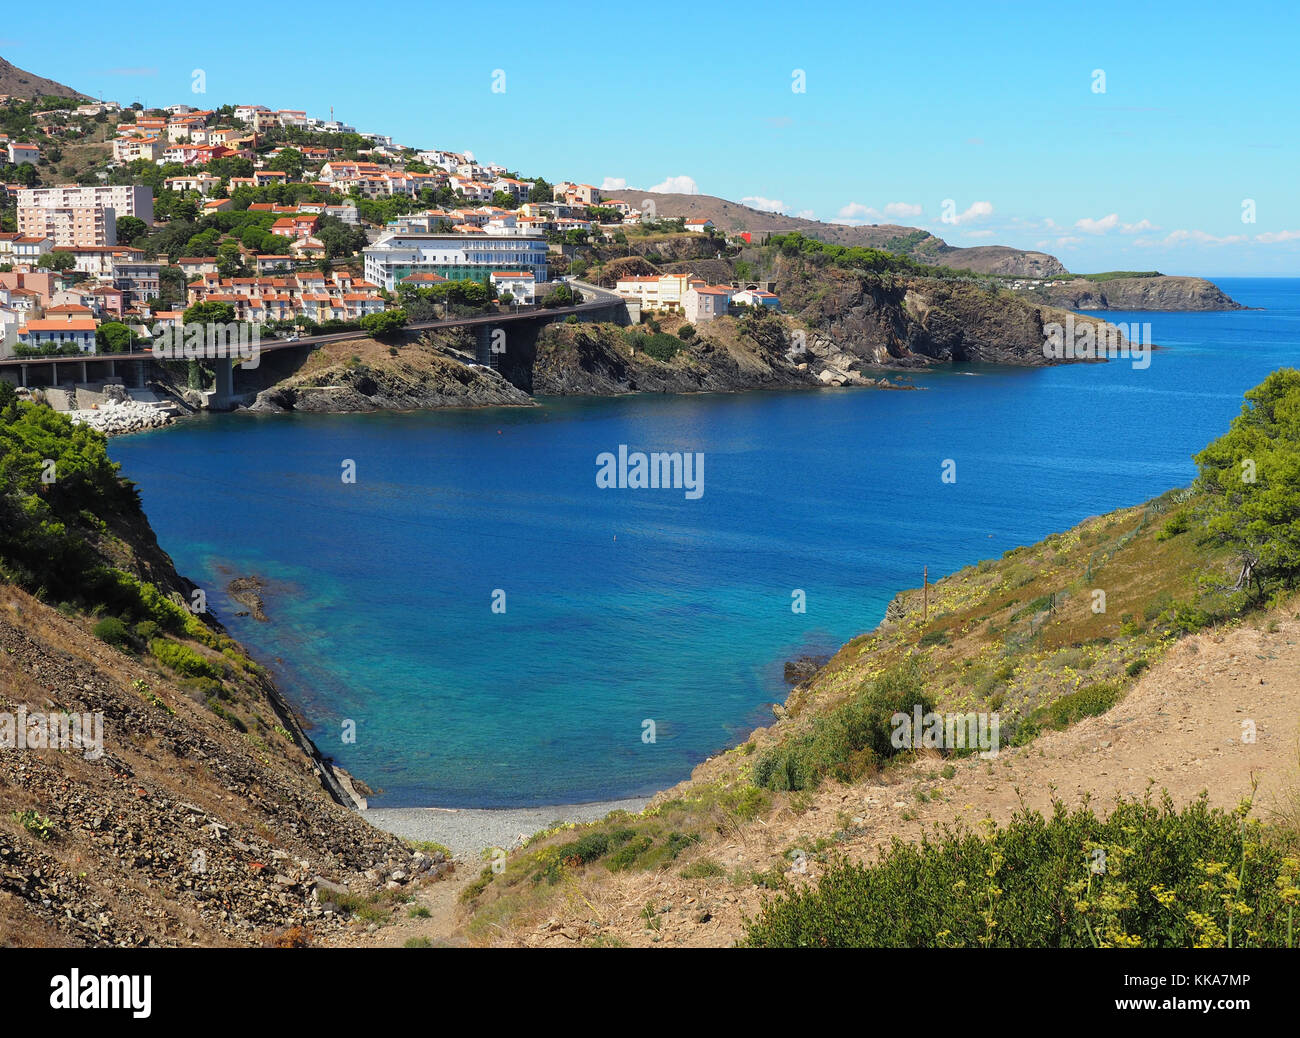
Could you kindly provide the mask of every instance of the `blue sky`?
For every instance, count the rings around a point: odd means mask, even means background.
[[[55,28],[48,5],[13,4],[0,31],[0,55],[28,70],[126,103],[258,103],[328,115],[412,145],[465,149],[530,175],[644,189],[667,184],[824,220],[923,226],[956,245],[1007,244],[1053,252],[1072,270],[1159,269],[1170,273],[1296,275],[1300,266],[1300,196],[1297,192],[1300,12],[1290,4],[1095,2],[1079,8],[1039,3],[921,3],[868,9],[854,2],[807,5],[752,3],[736,9],[694,3],[607,7],[505,2],[453,14],[400,0],[373,9],[321,0],[307,9],[232,1],[206,10],[123,4],[106,20],[102,4],[60,3]],[[190,92],[195,68],[206,73],[206,95]],[[504,92],[492,92],[495,70],[505,71]],[[796,71],[802,70],[807,90],[794,92]]]

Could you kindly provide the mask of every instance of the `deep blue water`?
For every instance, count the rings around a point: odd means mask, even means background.
[[[918,585],[926,564],[932,579],[1113,508],[1136,503],[1194,478],[1190,455],[1220,433],[1240,408],[1242,394],[1279,366],[1300,364],[1300,282],[1295,279],[1217,279],[1233,298],[1262,310],[1200,314],[1109,314],[1113,320],[1149,321],[1159,350],[1146,371],[1126,362],[917,375],[921,392],[839,390],[603,400],[546,400],[539,409],[347,416],[212,416],[112,442],[111,453],[139,485],[152,524],[181,571],[210,588],[210,603],[236,636],[270,666],[323,749],[383,793],[374,805],[509,806],[582,801],[648,793],[683,779],[692,766],[771,718],[767,705],[784,697],[781,662],[802,651],[827,651],[877,624],[896,589]],[[704,495],[688,501],[681,490],[597,489],[596,455],[622,445],[645,450],[703,452]],[[232,575],[251,573],[271,581],[266,624],[239,617],[222,590]],[[791,611],[792,590],[806,592],[807,613]],[[357,483],[341,481],[343,460],[356,461]],[[943,460],[956,462],[956,483],[940,481]],[[506,592],[506,613],[490,611],[494,589]],[[356,743],[340,741],[344,720],[356,721]],[[646,718],[656,724],[656,742],[641,738]]]

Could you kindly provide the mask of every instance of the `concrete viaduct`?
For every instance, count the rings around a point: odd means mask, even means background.
[[[493,348],[495,330],[525,332],[531,339],[543,325],[576,316],[580,321],[629,322],[629,311],[625,300],[609,290],[573,280],[570,284],[584,301],[572,306],[549,309],[531,307],[505,312],[408,324],[403,330],[403,334],[443,329],[468,328],[475,336],[477,362],[497,369],[498,363]],[[0,377],[18,386],[59,386],[71,381],[83,384],[121,378],[128,388],[143,388],[161,362],[147,350],[132,353],[10,358],[0,360]],[[214,370],[216,385],[208,406],[215,411],[234,408],[241,394],[235,391],[234,362],[230,359],[204,359],[203,363]],[[306,337],[294,340],[270,339],[259,344],[259,353],[264,357],[292,351],[312,350],[321,344],[359,338],[364,332],[348,331]]]

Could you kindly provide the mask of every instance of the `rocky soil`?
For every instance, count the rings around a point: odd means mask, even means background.
[[[322,788],[321,763],[303,750],[306,739],[269,686],[256,709],[275,730],[258,740],[217,717],[161,672],[94,639],[81,625],[6,585],[0,589],[0,712],[103,712],[103,756],[92,760],[80,749],[0,749],[0,945],[108,946],[258,944],[295,925],[308,928],[315,940],[394,912],[419,883],[447,875],[452,868],[441,853],[416,853],[332,800]],[[29,826],[18,814],[31,811],[42,824]]]

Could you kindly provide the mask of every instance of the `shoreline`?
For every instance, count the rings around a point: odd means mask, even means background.
[[[361,817],[377,828],[404,839],[436,842],[448,847],[452,857],[466,861],[480,860],[485,852],[495,848],[513,851],[527,838],[558,823],[583,823],[602,819],[612,811],[623,810],[636,814],[649,803],[651,796],[573,804],[518,808],[467,808],[415,807],[371,808],[357,812]]]

